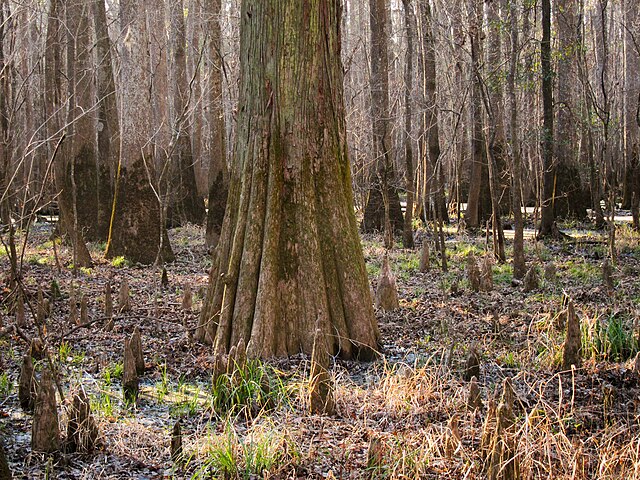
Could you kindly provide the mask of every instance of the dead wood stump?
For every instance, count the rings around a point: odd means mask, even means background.
[[[169,284],[168,276],[167,271],[165,267],[162,268],[161,279],[161,288],[164,289],[168,288]]]
[[[191,287],[190,285],[186,285],[184,291],[182,302],[182,310],[185,311],[190,312],[192,309],[192,294]]]
[[[367,468],[375,471],[384,465],[385,458],[388,447],[386,443],[382,437],[374,432],[373,432],[368,435],[370,436],[367,454]]]
[[[475,256],[469,255],[467,258],[466,273],[467,271],[467,279],[471,290],[475,292],[479,292],[480,290],[481,281],[480,270],[478,266],[478,262]]]
[[[608,258],[603,262],[602,269],[602,277],[603,283],[609,293],[613,292],[614,288],[613,268]]]
[[[88,303],[86,294],[83,294],[81,298],[80,307],[80,316],[79,325],[87,325],[89,321],[88,314]]]
[[[170,449],[171,457],[172,461],[175,465],[180,466],[183,462],[183,445],[181,429],[181,424],[179,420],[174,426],[172,430]]]
[[[69,411],[69,421],[67,431],[67,437],[66,446],[68,452],[92,453],[98,445],[99,437],[99,431],[96,423],[91,413],[90,403],[83,388],[81,388],[73,398]]]
[[[24,355],[19,377],[18,399],[22,409],[27,412],[32,412],[35,405],[37,390],[37,385],[31,353],[29,351]]]
[[[111,291],[111,283],[108,279],[105,286],[105,299],[104,310],[106,321],[104,326],[104,330],[108,332],[112,331],[114,327],[113,314],[113,303]]]
[[[523,286],[524,292],[530,292],[539,288],[539,281],[537,269],[534,265],[528,270],[524,278],[523,282]]]
[[[51,280],[50,291],[50,298],[54,301],[58,300],[58,299],[62,298],[62,295],[60,289],[59,284],[56,279]]]
[[[122,282],[120,288],[118,298],[118,309],[120,313],[125,312],[131,311],[132,308],[131,303],[130,295],[130,291],[127,279],[125,278]]]
[[[475,345],[472,345],[469,349],[465,366],[463,373],[463,379],[466,381],[471,381],[472,377],[480,378],[480,356]]]
[[[376,299],[375,306],[385,311],[390,311],[399,308],[399,302],[395,279],[391,271],[389,263],[388,255],[386,252],[383,259],[383,266],[378,280],[378,284],[376,292]]]
[[[470,410],[479,410],[483,408],[483,404],[479,387],[476,376],[472,376],[470,381],[469,388],[469,392],[467,401],[467,405]]]
[[[555,263],[551,262],[550,262],[545,265],[544,270],[544,277],[546,281],[551,282],[555,282],[557,279],[557,269]]]
[[[640,352],[638,352],[635,357],[632,368],[636,375],[640,375]]]
[[[21,292],[18,292],[17,294],[15,312],[16,321],[16,325],[20,328],[26,328],[26,319],[24,302],[24,298]]]
[[[503,384],[503,390],[499,405],[495,411],[495,418],[493,422],[493,428],[488,437],[484,438],[484,431],[483,434],[483,442],[488,448],[488,453],[485,463],[485,469],[487,476],[490,480],[516,480],[520,478],[519,463],[516,453],[515,444],[515,417],[513,411],[513,406],[515,395],[510,379],[506,378]]]
[[[68,321],[70,325],[78,325],[77,299],[74,291],[72,291],[70,296],[69,305],[69,317]]]
[[[8,462],[4,448],[1,444],[0,446],[0,480],[12,480],[12,474],[8,464]]]
[[[582,345],[580,320],[575,311],[573,301],[569,301],[567,308],[566,321],[566,337],[563,346],[563,361],[562,365],[563,369],[570,369],[572,365],[580,368],[581,362],[581,349]]]
[[[487,413],[483,427],[481,436],[480,449],[482,457],[486,459],[490,451],[491,441],[496,423],[496,401],[493,397],[489,397]]]
[[[485,255],[479,263],[480,277],[480,290],[486,292],[493,290],[493,261],[491,255]]]
[[[38,391],[36,399],[33,420],[31,445],[33,451],[48,453],[52,453],[58,451],[60,446],[60,433],[59,428],[56,395],[52,375],[49,369],[45,369],[38,386]]]
[[[445,455],[448,459],[452,458],[460,443],[461,439],[459,428],[459,416],[456,412],[449,420],[447,425],[447,429],[445,435]]]
[[[124,348],[123,375],[122,381],[123,389],[123,397],[126,403],[132,404],[136,403],[139,391],[139,381],[136,368],[136,359],[132,351],[129,339],[125,339]]]
[[[145,373],[145,369],[144,355],[142,345],[140,329],[136,326],[130,340],[129,344],[135,360],[135,366],[138,377]]]
[[[424,240],[422,244],[420,261],[419,268],[420,272],[425,273],[430,270],[430,257],[429,244],[427,240]]]
[[[332,415],[335,413],[335,406],[333,394],[333,385],[329,371],[329,354],[326,340],[319,327],[315,333],[314,344],[311,358],[310,385],[310,409],[312,413]]]
[[[45,305],[45,301],[42,289],[38,287],[37,297],[36,314],[36,325],[41,327],[45,325],[46,313],[47,306]]]

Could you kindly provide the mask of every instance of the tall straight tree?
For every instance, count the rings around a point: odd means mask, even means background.
[[[92,73],[93,66],[91,16],[91,0],[70,0],[66,2],[67,51],[66,73],[68,89],[67,140],[64,190],[62,194],[72,207],[73,220],[76,224],[76,234],[90,240],[98,239],[107,231],[98,232],[98,194],[97,145],[96,141],[97,121],[95,106],[95,91]]]
[[[63,25],[64,13],[63,4],[58,0],[52,0],[49,7],[45,48],[45,113],[47,120],[46,127],[50,157],[55,159],[55,178],[56,188],[60,193],[58,201],[60,207],[61,229],[68,237],[73,246],[73,262],[75,266],[85,267],[91,265],[92,260],[82,234],[79,230],[77,209],[73,207],[77,204],[77,191],[74,186],[74,166],[76,162],[75,155],[83,137],[86,139],[86,132],[81,131],[79,137],[75,139],[75,144],[67,149],[68,154],[55,156],[59,146],[64,139],[63,132],[63,127],[65,120],[63,113],[63,85],[62,78],[64,74],[63,70],[62,49],[64,33]],[[78,126],[71,117],[79,110],[74,108],[72,102],[69,114],[71,139]],[[74,82],[74,75],[71,75],[70,84]],[[73,38],[67,37],[68,40],[74,41]],[[77,101],[71,97],[70,102]],[[86,124],[80,123],[86,128]]]
[[[640,16],[636,0],[624,0],[624,17],[625,84],[624,107],[624,146],[626,169],[627,194],[632,212],[633,225],[636,230],[640,230]]]
[[[551,60],[551,5],[550,0],[542,0],[542,19],[541,62],[542,88],[543,118],[542,133],[543,185],[542,209],[541,220],[538,232],[539,237],[551,236],[554,232],[555,215],[554,211],[556,168],[554,164],[553,131],[554,126],[553,103],[553,80]]]
[[[123,0],[120,5],[124,31],[123,53],[121,70],[122,78],[122,114],[120,159],[117,178],[112,220],[107,248],[107,257],[123,256],[135,262],[149,264],[154,262],[159,258],[169,261],[173,256],[164,224],[161,222],[160,203],[156,188],[152,186],[154,167],[153,149],[150,141],[152,112],[149,100],[149,79],[148,70],[149,60],[146,11],[145,3],[134,0]]]
[[[186,42],[184,9],[182,0],[170,0],[171,38],[173,61],[173,82],[172,86],[173,106],[173,124],[171,154],[171,182],[169,224],[178,225],[188,222],[195,224],[202,224],[205,216],[204,204],[197,190],[191,141],[188,129],[189,110],[193,107],[187,77],[187,67],[185,46]]]
[[[516,82],[520,45],[518,25],[518,2],[511,0],[509,7],[509,32],[510,36],[509,65],[506,86],[506,110],[508,117],[508,124],[507,135],[510,148],[511,164],[511,198],[514,221],[513,262],[513,274],[515,279],[523,279],[526,273],[526,266],[524,252],[524,227],[521,192],[522,167],[521,148],[518,127],[518,116],[516,88]]]
[[[479,228],[490,213],[491,201],[488,195],[488,171],[483,126],[481,73],[480,72],[482,61],[482,3],[478,0],[470,0],[468,9],[469,21],[469,34],[471,46],[471,89],[470,122],[472,126],[470,175],[469,176],[469,188],[465,221],[467,226],[473,229]]]
[[[554,215],[560,217],[571,215],[578,218],[586,218],[586,209],[590,202],[589,196],[584,194],[584,189],[582,185],[580,171],[577,165],[577,157],[578,149],[574,148],[577,143],[576,118],[575,86],[577,82],[577,57],[581,43],[579,29],[578,4],[577,0],[557,0],[554,4],[554,8],[558,39],[556,96],[555,103],[557,105],[555,123],[555,154],[556,176],[554,180],[555,187],[554,202]]]
[[[404,248],[414,248],[413,228],[412,224],[415,193],[415,170],[413,158],[413,153],[411,133],[412,127],[412,104],[413,70],[414,44],[414,37],[416,33],[416,20],[411,0],[403,0],[404,21],[406,33],[407,48],[405,56],[404,89],[405,87],[405,122],[403,135],[404,151],[406,171],[406,189],[407,195],[405,215],[404,219],[403,242]]]
[[[387,0],[369,0],[371,41],[371,70],[370,79],[371,101],[371,113],[373,128],[373,169],[374,177],[369,191],[365,209],[363,227],[363,231],[384,230],[387,246],[392,243],[393,235],[392,230],[403,230],[404,224],[398,195],[394,186],[395,174],[392,145],[391,128],[389,104],[389,56],[388,49],[390,25]]]
[[[250,357],[267,357],[312,352],[314,331],[320,329],[331,352],[346,357],[370,358],[377,347],[379,337],[355,218],[346,137],[343,98],[343,73],[340,58],[340,0],[244,0],[241,11],[240,68],[240,91],[235,156],[230,173],[229,199],[221,236],[210,275],[208,291],[197,337],[214,342],[214,352],[224,353],[244,339]]]
[[[120,131],[117,103],[111,41],[109,37],[105,3],[105,0],[93,0],[93,14],[96,39],[96,54],[97,58],[96,77],[96,84],[98,107],[97,161],[98,165],[98,230],[100,238],[107,239],[112,207],[114,181],[119,155]]]
[[[226,161],[227,148],[223,102],[222,55],[222,42],[221,29],[219,17],[221,12],[221,0],[205,0],[204,9],[209,35],[208,41],[209,87],[209,106],[210,150],[208,206],[206,229],[206,243],[211,247],[215,247],[219,241],[226,204],[228,188],[228,175]]]

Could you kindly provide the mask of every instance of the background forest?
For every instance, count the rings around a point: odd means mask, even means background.
[[[0,442],[0,480],[19,478],[640,478],[640,324],[640,9],[635,0],[310,0],[303,2],[267,0],[0,0]],[[316,159],[337,156],[336,174],[317,168],[306,178],[303,152]],[[269,249],[272,204],[279,205],[281,247]],[[341,215],[340,206],[355,211],[360,243],[351,214]],[[284,126],[274,134],[268,118],[278,118]],[[270,193],[282,181],[283,198]],[[274,164],[285,180],[273,180]],[[263,271],[246,275],[258,263]]]

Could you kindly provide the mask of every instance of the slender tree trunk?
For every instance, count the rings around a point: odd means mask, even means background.
[[[485,0],[486,14],[488,25],[487,60],[488,72],[485,83],[489,101],[491,120],[491,126],[494,130],[489,153],[494,162],[493,171],[494,180],[492,183],[496,189],[495,196],[499,203],[498,213],[506,213],[510,210],[509,197],[510,184],[506,158],[505,119],[504,79],[505,75],[502,59],[502,39],[505,29],[501,18],[499,0]]]
[[[633,225],[636,230],[640,230],[640,16],[636,0],[625,0],[624,7],[624,18],[625,32],[624,36],[625,58],[625,84],[624,107],[624,150],[627,176],[629,203],[632,211]]]
[[[65,14],[62,4],[57,0],[52,0],[49,9],[45,50],[45,113],[47,120],[47,133],[50,156],[54,154],[57,143],[61,141],[63,124],[62,83],[63,67],[61,48],[64,37],[61,20]],[[58,201],[60,212],[60,224],[62,232],[67,235],[72,244],[73,250],[73,263],[75,267],[90,266],[92,262],[82,234],[78,230],[78,220],[75,209],[75,192],[73,181],[73,170],[70,166],[74,166],[73,150],[67,146],[68,155],[58,157],[55,162],[54,171],[56,188],[59,192]],[[73,102],[75,98],[71,97],[69,101]],[[64,157],[70,157],[71,161]],[[69,84],[74,80],[70,79]]]
[[[403,230],[404,224],[398,196],[394,183],[394,166],[391,133],[389,101],[388,48],[390,24],[388,14],[388,8],[386,0],[369,0],[370,14],[371,44],[371,74],[370,78],[371,100],[371,114],[373,126],[373,159],[374,177],[369,192],[365,209],[363,227],[363,231],[385,230],[385,243],[393,242],[393,230]]]
[[[370,358],[377,347],[378,334],[354,212],[344,119],[343,92],[343,74],[340,59],[340,5],[336,0],[244,0],[241,11],[240,74],[240,96],[238,110],[238,129],[231,172],[228,206],[215,258],[198,336],[213,341],[217,353],[229,352],[230,347],[248,339],[247,352],[250,357],[268,357],[312,352],[314,332],[319,327],[325,337],[329,352],[346,357]]]
[[[423,32],[424,70],[424,89],[425,99],[424,130],[423,134],[427,140],[427,155],[422,158],[425,163],[422,168],[427,177],[424,182],[426,203],[424,213],[427,218],[433,218],[436,222],[440,220],[448,222],[448,218],[444,188],[444,180],[440,144],[440,132],[438,118],[436,70],[436,45],[433,30],[433,18],[429,2],[424,2],[421,6],[421,12]]]
[[[187,127],[190,116],[190,112],[195,106],[195,102],[189,90],[189,83],[187,79],[187,68],[185,46],[186,41],[185,30],[184,9],[182,0],[171,0],[170,5],[171,31],[173,62],[173,86],[172,90],[173,104],[173,132],[171,149],[171,197],[170,212],[167,217],[170,225],[177,226],[187,222],[195,224],[202,224],[205,216],[204,204],[198,194],[194,168],[194,160],[189,132]]]
[[[96,135],[97,125],[94,84],[91,73],[93,68],[92,48],[91,13],[91,0],[68,0],[66,4],[67,54],[68,107],[65,176],[64,190],[62,194],[71,205],[73,210],[74,229],[80,242],[80,237],[91,240],[96,240],[101,237],[97,227],[98,197],[98,179]]]
[[[209,91],[210,158],[209,162],[208,199],[208,206],[206,232],[206,239],[208,247],[215,247],[218,242],[222,227],[228,192],[228,176],[226,158],[227,152],[226,131],[223,101],[223,65],[221,31],[219,16],[221,12],[221,0],[208,0],[204,3],[209,35],[208,42],[209,74],[210,83]]]
[[[415,24],[416,22],[411,0],[403,0],[404,17],[407,42],[407,50],[405,56],[405,71],[404,75],[405,89],[405,106],[404,145],[404,150],[406,170],[406,189],[407,195],[405,215],[404,220],[403,243],[405,248],[414,248],[413,229],[413,213],[415,193],[415,172],[411,134],[412,128],[412,100],[413,78],[414,39],[416,30]]]
[[[120,160],[117,179],[111,230],[106,253],[108,258],[123,256],[135,262],[146,264],[155,262],[159,254],[164,261],[171,261],[173,257],[165,227],[161,220],[158,190],[153,186],[154,172],[153,148],[150,142],[152,112],[149,100],[149,77],[147,68],[149,61],[146,11],[145,4],[136,0],[123,0],[120,5],[124,28],[124,39],[122,65],[122,85],[123,93]]]
[[[111,42],[109,37],[105,5],[104,0],[94,0],[93,5],[94,26],[96,34],[96,54],[97,58],[96,79],[98,102],[98,117],[97,152],[98,174],[98,220],[97,225],[99,238],[106,240],[108,236],[111,217],[115,174],[118,162],[120,142],[120,132]]]
[[[577,79],[576,70],[576,62],[581,42],[578,26],[577,4],[576,0],[557,0],[554,5],[555,18],[558,35],[557,88],[555,130],[555,164],[557,169],[554,202],[554,217],[562,217],[571,216],[581,219],[586,218],[586,208],[591,204],[582,184],[581,173],[577,159],[577,138],[576,131],[577,119],[575,115],[576,105],[574,91]]]
[[[554,122],[553,113],[553,78],[551,64],[551,9],[550,0],[542,0],[542,27],[543,33],[541,45],[541,64],[542,86],[543,119],[542,140],[543,172],[543,190],[541,222],[539,228],[538,235],[542,237],[552,235],[555,218],[554,208],[555,196],[556,168],[554,162],[553,137],[553,126]]]
[[[521,187],[522,170],[521,149],[518,131],[518,117],[516,89],[516,78],[518,67],[518,58],[520,47],[519,38],[517,5],[516,1],[511,1],[509,17],[510,45],[509,71],[507,79],[507,92],[509,123],[508,133],[512,164],[511,169],[511,197],[514,220],[513,265],[513,276],[517,279],[523,279],[526,273],[524,250],[523,219],[522,210]]]
[[[484,178],[487,170],[482,114],[482,97],[479,71],[482,57],[481,49],[482,27],[482,14],[481,3],[477,0],[470,0],[469,7],[469,33],[471,44],[471,80],[472,84],[471,99],[472,149],[470,174],[469,179],[469,189],[465,219],[467,227],[474,229],[481,227],[481,222],[487,218],[487,207],[483,190],[487,191],[488,181]]]

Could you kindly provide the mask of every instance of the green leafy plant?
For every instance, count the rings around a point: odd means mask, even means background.
[[[130,262],[123,256],[117,256],[111,261],[111,265],[116,268],[121,268],[128,267],[130,266]]]
[[[227,413],[236,414],[242,412],[248,415],[252,412],[256,413],[260,410],[274,408],[288,397],[289,390],[272,368],[257,360],[251,360],[244,367],[236,369],[232,372],[218,376],[212,383],[211,397],[213,410],[219,413]]]

